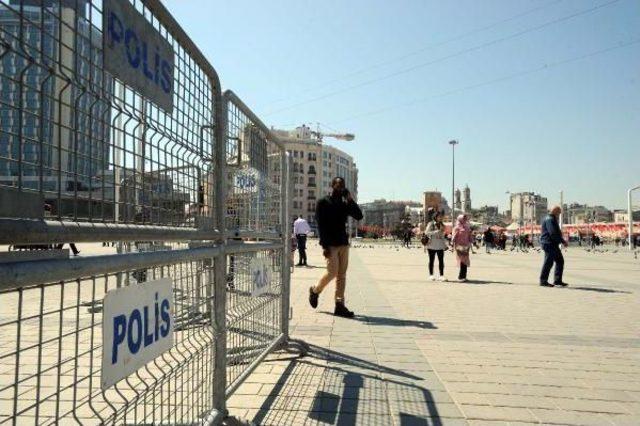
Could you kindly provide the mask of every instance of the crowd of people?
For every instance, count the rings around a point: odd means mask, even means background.
[[[350,244],[345,225],[349,217],[358,220],[363,218],[362,212],[344,184],[344,179],[338,177],[332,180],[332,193],[318,202],[316,212],[320,246],[326,262],[326,272],[320,279],[316,285],[309,288],[309,302],[312,308],[317,308],[320,294],[335,278],[335,306],[334,315],[351,318],[355,315],[345,306],[346,279]],[[474,249],[484,243],[486,254],[493,250],[506,250],[509,238],[503,230],[489,227],[482,232],[472,230],[469,217],[465,213],[458,215],[450,233],[446,230],[443,212],[430,209],[427,213],[427,222],[419,238],[428,257],[428,279],[432,281],[447,281],[445,274],[445,252],[450,251],[454,253],[459,282],[467,282],[468,269],[471,265],[471,254],[475,253]],[[544,258],[539,278],[539,285],[546,287],[564,287],[568,285],[563,279],[564,261],[561,246],[567,247],[569,242],[563,235],[558,222],[562,209],[555,205],[541,223],[539,238],[540,248],[535,250],[544,252]],[[307,266],[306,244],[310,226],[301,216],[295,221],[292,239],[292,254],[297,249],[299,253],[298,266]],[[525,234],[511,235],[511,250],[526,250],[534,246],[533,235]],[[405,226],[403,234],[399,235],[404,247],[411,247],[411,240],[414,235],[410,226]],[[597,235],[592,235],[590,241],[593,246],[602,244]],[[549,283],[549,275],[554,268],[553,282]],[[615,244],[622,244],[620,238]],[[436,274],[436,259],[438,269]]]

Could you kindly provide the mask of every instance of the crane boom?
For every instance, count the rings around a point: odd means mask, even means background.
[[[310,133],[315,136],[316,136],[321,142],[324,137],[329,137],[341,140],[349,141],[353,141],[355,139],[355,135],[351,133],[346,133],[342,134],[338,133],[323,133],[319,131],[311,131]]]

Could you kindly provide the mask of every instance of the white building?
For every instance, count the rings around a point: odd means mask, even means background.
[[[519,193],[512,193],[510,196],[510,201],[511,219],[516,223],[520,225],[524,225],[529,223],[533,220],[535,223],[539,223],[548,211],[548,202],[546,198],[532,192],[523,192]]]
[[[317,201],[331,192],[331,180],[337,176],[345,178],[345,184],[355,200],[357,200],[358,186],[358,170],[352,156],[339,149],[324,143],[314,134],[309,127],[303,125],[291,131],[272,129],[285,145],[286,149],[291,156],[293,164],[292,176],[293,182],[293,196],[291,202],[291,218],[301,216],[308,221],[312,229],[316,230],[315,213]]]

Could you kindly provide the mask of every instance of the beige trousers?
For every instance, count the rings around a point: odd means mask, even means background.
[[[314,288],[315,293],[320,294],[327,285],[335,278],[336,280],[335,300],[338,301],[344,302],[345,289],[346,283],[346,276],[348,264],[349,247],[347,244],[342,246],[331,246],[329,249],[330,253],[328,258],[326,258],[327,266],[327,271]]]

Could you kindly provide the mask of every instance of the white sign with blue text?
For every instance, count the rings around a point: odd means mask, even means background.
[[[149,21],[127,0],[104,0],[103,7],[103,32],[104,68],[115,77],[131,87],[140,94],[163,109],[168,113],[172,113],[173,107],[174,77],[174,53],[171,45]]]
[[[267,259],[254,257],[250,262],[250,271],[253,283],[252,294],[253,297],[257,297],[265,293],[269,289],[271,281],[271,262]]]
[[[128,286],[109,291],[104,298],[102,331],[103,347],[101,377],[101,388],[105,390],[168,350],[173,346],[173,307],[172,284],[170,278],[162,278],[157,280]]]

